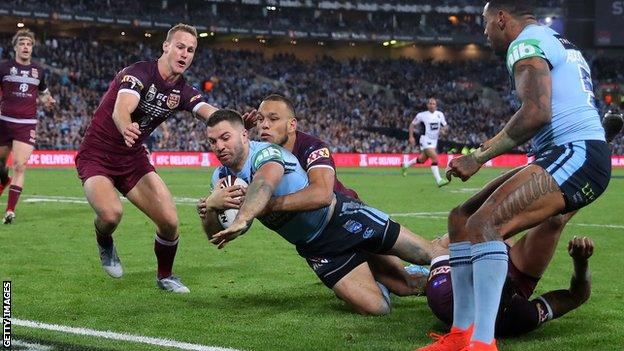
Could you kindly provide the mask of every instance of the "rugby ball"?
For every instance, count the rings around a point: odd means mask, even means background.
[[[232,223],[236,217],[239,211],[238,209],[226,209],[228,210],[221,211],[217,213],[218,220],[224,229],[229,227]],[[246,181],[237,177],[233,175],[229,175],[221,179],[224,181],[221,184],[221,188],[223,188],[235,185],[240,185],[246,188],[248,185]]]

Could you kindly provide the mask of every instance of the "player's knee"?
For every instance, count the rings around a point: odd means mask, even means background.
[[[14,162],[13,167],[14,174],[15,173],[24,173],[26,168],[26,162]]]
[[[372,316],[381,316],[389,314],[391,310],[390,304],[381,296],[379,298],[370,300],[360,304],[353,306],[354,311],[359,314],[363,315]]]
[[[99,211],[98,212],[98,221],[104,226],[108,228],[114,228],[118,225],[121,220],[122,216],[122,207],[118,208],[109,208]]]
[[[466,220],[465,229],[470,236],[470,242],[476,243],[486,241],[492,241],[500,239],[500,233],[496,230],[496,226],[492,222],[489,216],[487,217],[479,213],[475,213]]]
[[[179,223],[176,213],[166,215],[157,225],[159,230],[160,235],[164,236],[166,238],[171,239],[176,239]]]
[[[462,240],[466,239],[460,237],[464,231],[466,222],[469,216],[462,210],[461,206],[457,206],[451,210],[448,217],[448,221],[449,237],[452,241]]]

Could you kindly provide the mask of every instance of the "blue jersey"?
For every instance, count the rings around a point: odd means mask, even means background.
[[[212,178],[213,188],[219,179],[228,175],[233,175],[244,180],[250,185],[253,180],[255,174],[265,163],[274,162],[284,166],[284,175],[272,194],[274,198],[294,193],[304,188],[309,184],[307,174],[302,168],[294,155],[285,149],[277,145],[264,142],[250,141],[249,154],[241,171],[237,173],[222,165],[214,171]],[[303,244],[314,240],[323,230],[330,219],[329,206],[315,210],[298,212],[275,212],[258,219],[268,228],[275,231],[292,244]]]
[[[513,68],[517,62],[530,57],[541,57],[547,61],[551,69],[552,89],[552,118],[550,123],[542,128],[532,140],[533,148],[536,153],[552,147],[585,140],[605,140],[604,134],[594,96],[590,68],[578,48],[549,27],[536,25],[528,25],[510,45],[507,55],[507,67],[513,80]]]

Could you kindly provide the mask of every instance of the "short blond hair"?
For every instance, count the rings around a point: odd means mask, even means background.
[[[172,37],[176,32],[181,31],[186,32],[192,35],[196,38],[198,37],[197,30],[195,27],[187,24],[182,23],[178,23],[178,24],[172,27],[167,33],[167,35],[165,41],[170,42]]]
[[[35,41],[35,34],[31,31],[28,29],[24,28],[19,30],[18,30],[16,34],[13,36],[12,41],[12,46],[16,46],[18,42],[21,38],[27,38],[31,40],[34,47]]]

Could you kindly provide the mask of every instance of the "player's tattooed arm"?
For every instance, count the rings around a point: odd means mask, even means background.
[[[248,186],[244,201],[240,208],[239,212],[230,227],[213,235],[210,242],[216,245],[220,248],[224,247],[226,243],[234,239],[246,231],[252,223],[253,219],[260,215],[263,211],[284,174],[284,165],[277,162],[270,161],[262,165],[256,172],[252,181]]]
[[[515,88],[522,105],[505,126],[502,131],[486,142],[472,154],[478,163],[482,164],[495,157],[511,150],[515,147],[524,143],[537,134],[542,127],[551,121],[552,112],[551,107],[552,83],[549,66],[546,60],[538,57],[531,57],[515,63],[514,72]]]
[[[552,313],[551,318],[558,318],[580,306],[589,299],[591,292],[591,277],[588,265],[588,259],[592,256],[594,248],[593,241],[587,237],[575,237],[568,243],[568,251],[573,260],[574,271],[570,283],[569,289],[552,291],[542,295],[541,299],[547,301]]]

